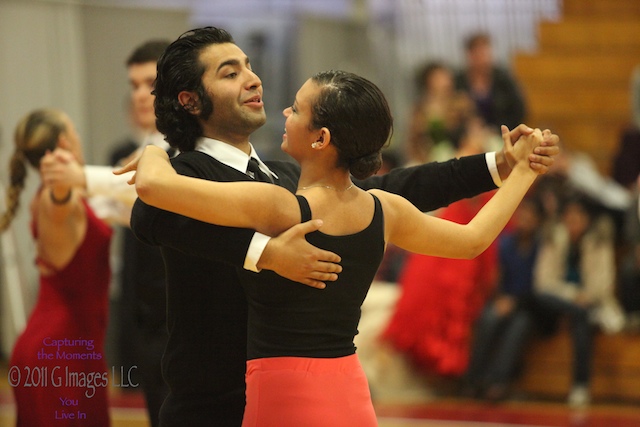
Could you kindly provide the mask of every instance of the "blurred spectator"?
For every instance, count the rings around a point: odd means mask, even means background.
[[[640,173],[640,128],[634,126],[630,126],[623,130],[617,153],[613,159],[612,172],[612,178],[621,185],[627,188],[633,188],[637,177]]]
[[[472,396],[480,396],[495,401],[505,398],[522,354],[523,347],[532,325],[532,318],[528,306],[533,290],[533,270],[538,249],[540,232],[543,220],[543,211],[541,203],[535,198],[530,197],[524,199],[514,214],[512,228],[501,235],[498,241],[499,272],[500,276],[499,285],[494,296],[486,305],[474,328],[474,338],[469,367],[465,377],[465,394]]]
[[[640,129],[640,64],[635,67],[632,75],[631,84],[632,113],[633,117],[633,122],[636,128]]]
[[[388,342],[396,349],[406,354],[419,366],[428,372],[446,376],[460,376],[467,370],[472,325],[485,303],[487,296],[494,288],[497,259],[495,241],[485,252],[472,260],[450,259],[414,254],[408,255],[399,278],[401,294],[390,321],[382,335],[382,339]],[[472,198],[459,201],[436,213],[440,217],[459,223],[468,223],[491,197],[493,192]],[[469,120],[460,140],[457,156],[483,153],[488,134],[479,117]]]
[[[455,80],[456,88],[469,94],[475,103],[479,113],[487,124],[493,130],[504,124],[511,129],[523,122],[526,114],[525,100],[515,79],[507,70],[496,65],[494,61],[490,36],[485,33],[478,33],[470,36],[465,42],[466,62],[466,68],[458,72]]]
[[[551,182],[556,181],[552,186],[558,197],[562,198],[564,194],[569,194],[577,192],[584,195],[596,204],[599,209],[606,211],[614,222],[617,242],[621,236],[625,213],[631,204],[631,192],[626,188],[611,178],[599,172],[595,163],[591,157],[584,152],[572,150],[565,147],[557,157],[550,174],[543,176],[536,188],[543,188]]]
[[[584,197],[576,196],[565,201],[561,210],[561,220],[552,225],[545,231],[534,271],[535,304],[542,310],[569,318],[574,360],[573,383],[568,400],[571,405],[580,406],[588,404],[590,399],[589,389],[591,374],[592,344],[592,323],[596,323],[605,332],[617,332],[623,327],[624,318],[614,294],[616,267],[613,228],[610,218],[605,215],[595,217],[593,208]]]
[[[612,175],[613,179],[623,186],[629,188],[634,188],[636,179],[640,174],[640,65],[638,65],[633,72],[631,84],[632,112],[632,122],[622,133],[617,153],[613,160],[612,171]]]
[[[640,183],[640,174],[635,183],[636,187],[634,190],[635,199],[628,210],[625,218],[621,261],[619,267],[619,293],[620,299],[626,312],[630,314],[634,322],[640,323],[640,199],[639,195]]]
[[[452,158],[457,148],[456,144],[463,127],[466,118],[475,113],[475,106],[466,93],[455,89],[453,72],[446,64],[439,62],[429,62],[420,69],[416,77],[416,88],[419,95],[413,108],[409,129],[408,146],[408,164],[421,164],[430,161],[443,161]]]

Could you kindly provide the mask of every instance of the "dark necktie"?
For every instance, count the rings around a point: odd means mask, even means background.
[[[247,174],[257,181],[273,183],[272,178],[260,169],[258,162],[254,157],[250,157],[247,169]]]

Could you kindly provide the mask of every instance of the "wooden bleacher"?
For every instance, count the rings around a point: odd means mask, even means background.
[[[602,402],[609,401],[640,402],[640,331],[607,335],[597,331],[594,342],[594,354],[592,368],[592,379],[590,389],[593,399]],[[537,337],[529,344],[525,352],[523,371],[517,382],[516,389],[527,394],[532,398],[566,399],[572,384],[573,351],[567,325],[562,325],[558,333],[553,336],[545,338]]]
[[[592,156],[601,172],[609,173],[613,157],[616,153],[621,132],[631,119],[630,79],[634,67],[640,64],[640,0],[563,0],[563,16],[559,22],[542,23],[539,29],[539,50],[533,54],[517,54],[513,63],[514,72],[521,83],[529,106],[529,112],[526,122],[537,127],[550,127],[561,137],[562,144],[572,149],[586,152]]]

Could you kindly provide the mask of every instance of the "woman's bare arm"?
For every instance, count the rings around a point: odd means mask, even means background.
[[[526,156],[543,139],[538,129],[533,135],[525,137],[517,145],[518,162],[514,167],[508,179],[490,200],[468,224],[460,224],[423,214],[402,197],[379,191],[373,191],[382,199],[385,210],[387,240],[406,250],[423,254],[442,257],[471,259],[483,252],[498,236],[527,192],[537,175],[529,166]],[[503,129],[503,139],[506,134]]]

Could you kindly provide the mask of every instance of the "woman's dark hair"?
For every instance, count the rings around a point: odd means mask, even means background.
[[[193,150],[197,139],[202,135],[202,129],[197,117],[188,111],[178,100],[178,94],[183,91],[194,91],[199,101],[200,119],[207,120],[213,111],[213,105],[202,83],[202,77],[205,71],[205,65],[199,61],[201,51],[212,44],[234,43],[232,36],[225,30],[213,27],[206,27],[187,31],[168,46],[158,61],[157,70],[157,77],[153,93],[156,97],[154,104],[155,109],[157,129],[166,136],[167,143],[183,152]]]
[[[370,81],[352,73],[332,70],[318,73],[310,79],[322,89],[312,105],[312,129],[328,128],[331,134],[331,143],[335,145],[339,155],[338,165],[347,169],[356,179],[363,179],[375,173],[382,165],[381,150],[388,143],[393,127],[393,119],[387,101],[380,89]]]

